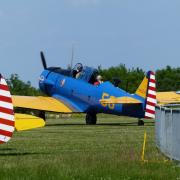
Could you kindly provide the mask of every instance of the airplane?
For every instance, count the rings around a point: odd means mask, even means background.
[[[43,52],[40,53],[44,70],[41,74],[39,80],[39,87],[41,91],[52,98],[46,97],[33,97],[17,96],[13,96],[13,103],[15,107],[27,108],[32,109],[37,109],[41,111],[41,117],[45,117],[43,113],[47,111],[66,113],[86,113],[86,124],[96,124],[97,119],[96,116],[99,113],[103,113],[130,116],[140,118],[148,117],[150,118],[154,118],[156,101],[155,76],[153,72],[149,71],[140,86],[137,90],[135,94],[131,94],[115,86],[109,82],[105,82],[97,86],[93,85],[99,72],[94,68],[85,66],[78,62],[72,70],[62,69],[59,67],[47,67],[47,65]],[[79,68],[82,74],[77,78],[74,77]],[[148,99],[147,92],[150,88],[152,95]],[[153,108],[147,110],[148,106],[148,102]]]
[[[118,115],[123,116],[128,116],[138,118],[138,125],[144,125],[142,118],[155,118],[155,107],[157,103],[156,94],[163,101],[164,95],[158,94],[156,92],[156,81],[154,72],[150,71],[149,70],[134,94],[129,93],[108,81],[102,83],[98,85],[94,85],[98,72],[95,68],[84,66],[80,63],[78,63],[71,69],[63,69],[59,67],[48,67],[43,52],[41,52],[40,55],[44,69],[39,78],[39,87],[41,91],[47,95],[47,97],[37,96],[39,97],[27,96],[11,96],[5,79],[1,76],[0,79],[0,144],[9,141],[15,128],[18,130],[24,130],[37,127],[41,127],[45,125],[45,112],[72,113],[86,113],[86,125],[95,125],[97,121],[97,114],[101,113]],[[13,107],[18,108],[25,108],[33,110],[39,110],[39,117],[35,117],[30,115],[16,114],[14,115]]]

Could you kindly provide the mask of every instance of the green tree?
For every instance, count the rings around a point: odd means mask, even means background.
[[[160,91],[176,91],[180,90],[180,69],[179,67],[175,68],[173,68],[169,66],[166,67],[166,68],[159,70],[156,71],[157,86],[157,90]]]
[[[16,95],[20,95],[33,96],[42,95],[42,94],[39,89],[37,89],[31,86],[31,85],[30,81],[24,82],[21,80],[20,80],[18,75],[16,74],[12,74],[8,80],[7,79],[7,83],[10,89],[11,93],[11,94]]]
[[[120,64],[120,65],[115,67],[111,67],[107,69],[100,69],[100,73],[101,73],[105,81],[111,81],[113,84],[113,78],[118,78],[122,81],[121,82],[119,85],[119,87],[133,94],[138,87],[140,83],[144,77],[145,74],[143,70],[139,68],[137,68],[127,69],[125,65],[124,64]]]

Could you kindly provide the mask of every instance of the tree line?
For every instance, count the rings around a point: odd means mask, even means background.
[[[99,66],[99,69],[104,78],[104,80],[107,80],[113,82],[113,77],[117,77],[121,79],[121,81],[119,85],[119,87],[131,93],[134,93],[139,85],[146,74],[146,73],[143,69],[137,68],[132,68],[130,69],[126,68],[126,66],[122,64],[119,64],[121,65],[115,67],[111,67],[107,69],[101,69]],[[166,68],[156,70],[155,75],[156,73],[156,81],[157,91],[176,91],[180,90],[180,67],[174,68],[173,68],[169,66],[164,67]]]
[[[120,64],[120,65],[106,69],[102,69],[101,67],[98,67],[99,72],[103,77],[104,81],[109,81],[113,83],[116,81],[114,80],[120,79],[119,87],[131,93],[134,93],[138,87],[144,77],[146,73],[143,69],[137,68],[127,68],[124,64]],[[180,90],[180,67],[174,68],[168,66],[164,68],[156,70],[156,73],[157,91],[176,91]],[[19,76],[16,74],[12,74],[8,80],[7,80],[10,90],[13,95],[22,95],[33,96],[42,95],[42,94],[39,89],[36,88],[31,85],[30,81],[25,82],[21,80]]]
[[[12,74],[8,80],[7,78],[7,83],[9,87],[11,94],[16,95],[34,96],[37,96],[42,95],[42,92],[38,89],[32,86],[30,81],[25,82],[21,80],[18,74]]]

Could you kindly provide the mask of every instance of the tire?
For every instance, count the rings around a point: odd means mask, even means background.
[[[97,117],[96,114],[92,113],[88,113],[86,116],[86,125],[95,125],[97,121]]]
[[[138,126],[144,126],[144,121],[139,119],[138,122]]]
[[[45,111],[40,111],[39,113],[39,117],[43,119],[45,122],[46,120]]]

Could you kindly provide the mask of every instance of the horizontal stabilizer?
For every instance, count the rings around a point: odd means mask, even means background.
[[[43,119],[35,116],[25,114],[21,114],[17,113],[15,115],[15,129],[18,131],[27,130],[35,128],[44,127],[45,125],[45,123]]]
[[[118,98],[114,97],[110,97],[112,98],[105,99],[101,99],[100,102],[104,104],[141,104],[142,102],[134,98],[130,97],[116,97]]]

